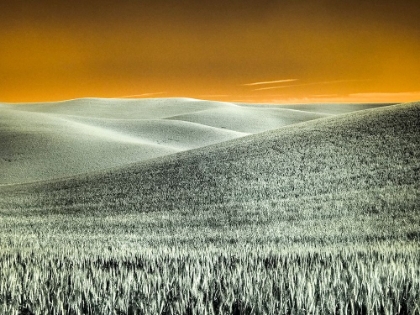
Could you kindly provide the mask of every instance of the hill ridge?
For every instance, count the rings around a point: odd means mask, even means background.
[[[177,98],[179,99],[163,99],[129,100],[122,102],[112,99],[96,99],[74,100],[69,102],[10,105],[0,108],[0,141],[3,146],[0,152],[0,184],[31,182],[47,179],[67,177],[73,175],[112,168],[181,151],[221,142],[235,138],[327,116],[316,112],[320,109],[311,107],[309,111],[292,110],[276,106],[243,106],[229,103]],[[367,106],[358,105],[353,107],[346,107],[344,111],[359,110]],[[340,113],[342,108],[338,105],[332,109],[332,114]]]
[[[50,182],[56,184],[63,182],[75,180],[88,180],[102,176],[108,176],[112,174],[137,169],[141,169],[158,165],[164,165],[168,163],[175,163],[183,159],[188,159],[207,154],[228,149],[236,150],[241,145],[245,145],[260,140],[269,141],[277,137],[287,137],[295,133],[305,133],[309,131],[318,131],[315,127],[321,127],[325,124],[331,123],[338,124],[349,124],[351,119],[359,119],[377,113],[384,115],[388,112],[393,112],[397,111],[403,107],[411,107],[416,108],[420,107],[419,102],[408,103],[393,105],[382,108],[376,108],[330,117],[326,117],[304,122],[297,124],[285,126],[275,130],[269,130],[261,133],[248,135],[243,137],[229,140],[219,143],[207,145],[203,147],[175,153],[166,156],[158,157],[138,162],[131,163],[127,165],[87,173],[83,173],[72,176],[45,181],[41,181],[30,183],[24,183],[16,184],[16,186],[32,186],[41,183],[46,185]],[[10,187],[10,185],[0,187]]]
[[[184,246],[200,247],[210,244],[214,246],[263,244],[267,246],[318,246],[348,244],[374,244],[378,242],[398,241],[407,242],[420,240],[419,226],[420,182],[420,131],[418,127],[420,116],[420,102],[317,120],[190,151],[95,174],[86,174],[68,179],[16,186],[0,187],[0,213],[10,222],[21,222],[22,228],[30,228],[35,234],[39,225],[48,224],[55,232],[49,231],[62,242],[76,243],[81,240],[68,240],[65,231],[82,231],[83,238],[108,237],[108,227],[116,240],[124,239],[124,244],[138,248],[139,244],[155,248],[161,246]]]

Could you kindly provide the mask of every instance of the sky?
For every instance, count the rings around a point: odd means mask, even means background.
[[[176,1],[162,0],[0,0],[0,102],[34,102],[53,101],[85,97],[139,98],[150,97],[189,97],[203,99],[255,103],[363,102],[403,102],[420,100],[420,0],[299,0],[180,0]]]

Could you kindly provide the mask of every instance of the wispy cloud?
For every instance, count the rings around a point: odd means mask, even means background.
[[[264,85],[269,84],[282,83],[298,81],[298,79],[282,79],[284,80],[267,81],[255,82],[251,83],[243,84],[245,86],[249,86]]]
[[[122,98],[127,98],[144,97],[148,96],[159,95],[166,94],[168,92],[154,92],[152,93],[147,93],[131,95],[119,96]]]
[[[381,92],[359,93],[355,93],[344,95],[337,94],[313,95],[306,97],[296,98],[283,96],[285,97],[272,95],[271,98],[264,101],[265,102],[281,104],[293,104],[326,103],[400,103],[420,101],[420,91],[414,91],[412,92],[397,92],[395,93],[391,92],[387,93]]]
[[[386,93],[382,92],[362,93],[357,93],[349,94],[349,98],[357,99],[361,101],[381,101],[388,102],[386,101],[393,102],[403,102],[420,101],[420,91],[414,91],[412,92],[399,92],[391,93],[393,92]]]
[[[311,97],[316,97],[320,98],[329,97],[335,97],[339,95],[337,94],[317,94],[315,95],[311,95]]]
[[[336,83],[349,82],[368,81],[371,81],[369,80],[336,80],[332,81],[326,81],[307,83],[303,84],[287,85],[277,86],[254,89],[254,91],[268,90],[275,89],[281,89],[293,87],[307,86],[316,85],[332,84]]]
[[[199,95],[199,97],[228,97],[231,95],[225,94],[209,94],[205,95]]]

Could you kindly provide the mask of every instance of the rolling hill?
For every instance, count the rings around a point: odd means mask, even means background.
[[[0,278],[0,310],[6,314],[18,314],[17,309],[29,309],[35,314],[76,313],[93,314],[319,314],[415,314],[419,311],[420,203],[420,129],[420,102],[367,110],[314,120],[108,170],[41,182],[0,187]]]
[[[118,167],[152,158],[201,147],[295,123],[323,117],[335,112],[332,106],[326,106],[322,112],[290,109],[277,106],[261,106],[239,105],[231,103],[205,101],[185,98],[163,99],[107,99],[88,98],[52,103],[14,104],[3,104],[0,108],[0,185],[30,182],[72,176],[78,174]],[[346,107],[346,110],[358,110],[372,105],[355,105]]]
[[[205,227],[210,225],[220,232],[222,238],[229,237],[231,229],[236,226],[252,239],[252,230],[259,225],[267,227],[261,237],[279,241],[283,238],[291,241],[294,237],[315,241],[346,241],[354,238],[360,240],[378,237],[378,230],[382,238],[395,237],[419,238],[419,178],[420,137],[417,123],[420,117],[419,102],[368,110],[307,122],[214,145],[147,161],[107,172],[103,172],[50,182],[0,188],[2,212],[13,213],[17,207],[28,214],[93,215],[139,215],[139,226],[157,226],[153,234],[164,231],[167,224],[179,230],[181,235],[192,227]],[[150,220],[154,213],[168,213],[163,219]],[[178,222],[179,215],[188,219]],[[311,221],[311,229],[306,228]]]

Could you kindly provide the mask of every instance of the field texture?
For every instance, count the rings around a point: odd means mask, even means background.
[[[49,182],[0,187],[0,244],[2,251],[0,259],[0,312],[12,315],[29,309],[36,314],[420,314],[420,200],[419,196],[420,182],[420,103],[413,103],[374,109],[320,119],[160,158],[109,171]]]
[[[205,146],[248,135],[339,113],[338,108],[342,111],[353,111],[378,105],[320,106],[307,109],[304,105],[293,108],[274,105],[268,106],[239,105],[231,103],[182,98],[156,99],[107,99],[88,98],[52,103],[6,104],[0,105],[0,185],[32,182],[67,177],[83,173],[118,167],[133,163]]]

